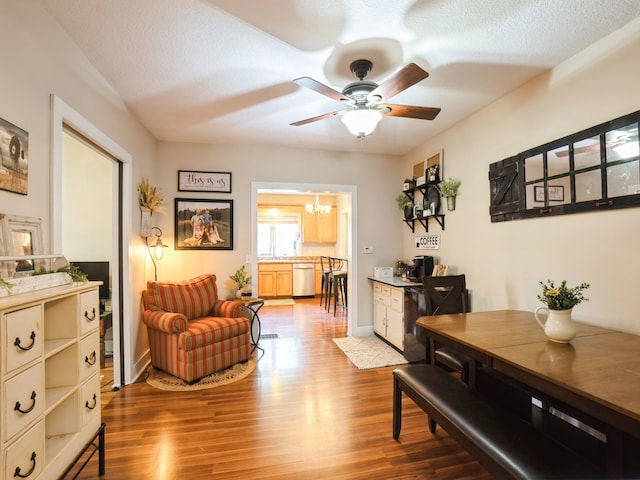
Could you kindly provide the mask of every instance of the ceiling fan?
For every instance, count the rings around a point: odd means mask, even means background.
[[[363,80],[373,67],[372,61],[361,59],[351,63],[350,70],[359,80],[349,84],[340,92],[309,77],[303,77],[293,80],[296,84],[308,88],[332,99],[343,103],[350,108],[313,117],[292,123],[294,127],[337,116],[343,116],[342,120],[351,133],[361,138],[372,133],[383,115],[428,120],[432,120],[441,112],[440,108],[393,104],[385,103],[392,97],[428,77],[428,73],[420,67],[414,63],[410,63],[386,79],[379,85],[373,82]]]

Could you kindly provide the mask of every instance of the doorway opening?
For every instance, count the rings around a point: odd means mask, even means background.
[[[114,261],[118,263],[118,256],[114,257],[113,232],[114,208],[119,207],[119,202],[113,198],[114,192],[118,192],[117,180],[119,176],[120,162],[97,147],[65,124],[62,139],[62,252],[66,259],[87,276],[88,280],[103,282],[99,289],[100,311],[100,343],[99,362],[101,370],[103,389],[110,390],[114,379],[113,370],[113,337],[112,287],[119,282],[112,275]],[[78,201],[81,199],[91,199],[91,201]]]
[[[131,310],[131,291],[129,273],[129,258],[122,252],[128,252],[131,236],[130,226],[123,221],[122,211],[130,211],[131,201],[131,192],[122,186],[130,184],[131,168],[131,155],[120,147],[88,121],[56,96],[52,96],[52,194],[50,224],[52,251],[63,253],[68,260],[106,261],[92,256],[97,252],[108,258],[111,288],[110,296],[113,367],[113,387],[118,388],[133,378],[129,335],[121,334],[131,329],[130,325],[126,324],[124,312]],[[85,205],[89,212],[76,212],[68,205],[69,197],[63,190],[68,187],[64,179],[63,145],[71,136],[81,140],[84,148],[91,147],[91,155],[102,155],[99,160],[84,163],[75,168],[104,169],[100,191],[97,186],[89,187],[91,181],[85,172],[75,183],[85,183],[84,188],[90,187],[89,193],[76,190],[71,194],[72,202]],[[84,244],[84,250],[70,239],[68,229],[78,229],[70,235],[79,237]],[[93,225],[88,217],[94,216],[97,223]],[[108,298],[102,302],[108,309]]]
[[[349,272],[357,272],[357,256],[353,250],[353,246],[357,245],[356,236],[356,217],[357,191],[355,185],[337,185],[315,184],[258,182],[252,182],[251,192],[252,258],[251,266],[253,278],[258,278],[257,263],[260,258],[264,258],[264,253],[259,248],[259,225],[258,214],[260,199],[269,196],[277,199],[278,196],[296,196],[308,198],[317,196],[334,197],[333,203],[337,209],[337,235],[335,243],[296,244],[296,253],[303,256],[316,256],[325,255],[346,258]],[[347,312],[349,334],[357,330],[357,299],[354,292],[357,292],[357,278],[355,274],[348,274],[348,302],[349,308]]]

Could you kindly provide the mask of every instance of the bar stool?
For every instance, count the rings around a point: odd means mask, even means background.
[[[339,298],[341,298],[341,305],[347,309],[347,269],[343,270],[345,260],[333,257],[329,257],[329,270],[326,301],[325,303],[326,309],[329,313],[331,305],[331,300],[333,297],[334,307],[334,316],[335,316]]]
[[[348,273],[345,271],[340,271],[338,272],[333,272],[331,276],[331,280],[333,288],[334,311],[333,312],[335,318],[336,312],[339,297],[341,297],[341,305],[346,309],[348,308],[347,301],[347,285]]]
[[[329,264],[330,262],[330,258],[326,256],[320,256],[321,272],[322,272],[321,281],[321,285],[320,306],[322,306],[324,300],[326,304],[328,294],[329,280],[329,275],[331,271]]]

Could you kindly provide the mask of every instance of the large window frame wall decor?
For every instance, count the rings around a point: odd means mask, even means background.
[[[640,205],[640,147],[638,135],[640,115],[638,111],[528,150],[490,166],[489,176],[491,189],[491,203],[490,212],[493,222],[497,222],[551,215],[558,215],[612,208],[626,208]]]

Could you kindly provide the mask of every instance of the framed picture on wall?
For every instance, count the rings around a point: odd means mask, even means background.
[[[214,172],[194,171],[178,170],[178,191],[184,191],[207,192],[231,193],[231,172]]]
[[[28,132],[1,118],[0,119],[0,189],[9,191],[20,194],[26,195],[28,191],[28,144],[29,136]]]
[[[233,250],[233,200],[218,200],[175,198],[175,238],[174,249],[179,250]]]

